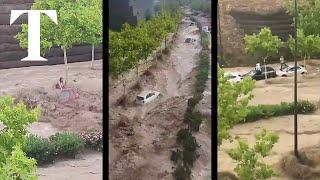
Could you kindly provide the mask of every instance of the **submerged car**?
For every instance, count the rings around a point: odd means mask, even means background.
[[[228,80],[227,81],[232,83],[236,83],[240,82],[243,78],[240,74],[236,73],[228,73],[226,74],[225,75],[225,76]]]
[[[185,41],[185,43],[192,43],[196,41],[196,39],[191,38],[187,38]]]
[[[137,105],[138,104],[141,105],[146,104],[156,99],[160,94],[160,92],[151,90],[147,90],[149,91],[144,91],[142,92],[138,95],[137,96],[135,101]]]
[[[261,68],[261,72],[255,70],[251,70],[250,72],[243,75],[243,77],[250,76],[252,79],[259,80],[265,79],[265,75],[267,75],[267,78],[272,78],[277,77],[277,74],[274,68],[270,67],[266,66],[268,67],[263,67]]]
[[[280,70],[278,74],[282,77],[293,76],[295,71],[295,67],[293,66],[289,66],[284,69]],[[297,73],[302,74],[308,73],[307,72],[306,68],[302,65],[298,65],[297,68]]]

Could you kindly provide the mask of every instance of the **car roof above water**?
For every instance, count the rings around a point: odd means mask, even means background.
[[[149,93],[154,92],[156,91],[148,90],[144,90],[146,91],[142,91],[138,96],[143,97],[147,96]]]

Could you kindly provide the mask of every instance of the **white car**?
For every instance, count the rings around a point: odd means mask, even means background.
[[[142,105],[150,102],[156,99],[160,94],[161,93],[156,91],[150,90],[149,91],[145,91],[141,92],[138,96],[137,94],[136,101],[135,99],[136,104]]]
[[[208,26],[204,26],[202,30],[206,33],[210,34],[209,27]]]
[[[228,80],[227,81],[232,83],[236,83],[240,82],[243,78],[240,74],[236,73],[227,73],[229,74],[225,74],[225,78],[226,76]]]
[[[295,68],[294,66],[290,66],[286,68],[282,70],[281,70],[277,73],[280,77],[284,77],[293,76],[294,74]],[[306,74],[307,72],[306,68],[302,65],[298,65],[297,68],[297,73],[302,74]]]

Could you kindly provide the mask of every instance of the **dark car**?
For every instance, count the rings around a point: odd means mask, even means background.
[[[243,75],[244,77],[247,76],[251,76],[252,78],[253,79],[258,80],[265,79],[265,75],[267,72],[267,78],[273,78],[277,76],[275,69],[271,67],[263,67],[262,66],[260,74],[258,71],[254,70],[253,70],[248,73]]]

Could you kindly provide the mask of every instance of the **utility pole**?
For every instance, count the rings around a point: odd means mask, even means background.
[[[294,25],[295,25],[294,29],[295,37],[295,43],[294,60],[295,65],[294,78],[294,153],[297,159],[299,159],[298,148],[298,143],[297,130],[298,132],[297,123],[297,57],[296,57],[298,49],[297,32],[298,15],[297,6],[297,0],[294,0],[295,14],[295,20]]]
[[[219,42],[220,46],[219,51],[221,61],[223,62],[223,50],[222,41],[221,32],[220,17],[220,12],[219,1],[217,1],[217,10],[218,14],[217,12],[218,16],[218,26],[219,38]]]

